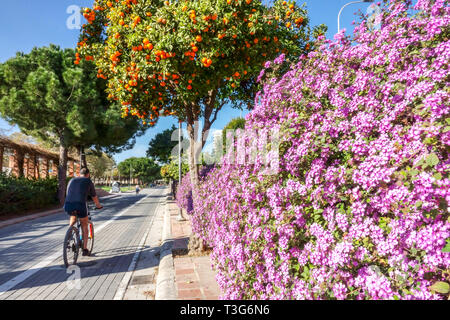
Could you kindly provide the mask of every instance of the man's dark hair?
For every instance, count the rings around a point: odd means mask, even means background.
[[[86,175],[90,173],[89,169],[84,167],[80,170],[80,175],[86,176]]]

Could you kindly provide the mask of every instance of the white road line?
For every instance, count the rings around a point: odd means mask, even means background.
[[[121,216],[123,215],[129,210],[143,201],[148,197],[154,194],[153,193],[149,194],[140,200],[133,205],[125,209],[121,212],[103,224],[99,227],[94,230],[95,232],[99,232],[108,225],[115,220],[116,220]]]
[[[129,267],[120,284],[113,299],[114,300],[123,300],[129,283],[136,267],[137,261],[144,246],[146,240],[150,232],[153,223],[161,204],[159,201],[153,217],[147,231],[142,238],[130,264]]]
[[[0,297],[14,287],[28,278],[34,274],[47,266],[62,255],[61,249],[58,249],[52,254],[40,262],[21,273],[17,276],[10,280],[0,286]],[[149,194],[134,204],[123,210],[119,213],[96,229],[95,230],[96,233],[100,231],[112,222],[117,219],[124,214],[144,200],[152,194]]]

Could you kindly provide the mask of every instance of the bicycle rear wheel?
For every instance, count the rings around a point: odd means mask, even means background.
[[[63,245],[63,257],[64,263],[67,269],[70,265],[75,265],[77,261],[80,247],[79,246],[79,234],[77,229],[73,227],[69,227],[69,228],[66,233]]]
[[[90,221],[89,220],[88,227],[88,234],[87,249],[88,249],[90,254],[92,254],[94,243],[94,226],[92,222]]]

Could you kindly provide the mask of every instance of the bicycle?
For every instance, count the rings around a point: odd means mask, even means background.
[[[71,265],[76,265],[77,259],[78,259],[79,251],[83,246],[83,234],[81,228],[81,224],[79,219],[77,216],[77,226],[70,226],[66,233],[63,245],[63,257],[64,263],[67,269]],[[88,237],[87,248],[91,255],[93,250],[94,242],[94,226],[91,220],[90,209],[88,205],[88,215],[89,219],[88,226]],[[94,207],[93,210],[97,210]]]

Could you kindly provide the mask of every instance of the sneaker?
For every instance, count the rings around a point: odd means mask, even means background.
[[[89,250],[87,249],[83,249],[82,256],[89,256],[90,254]]]

